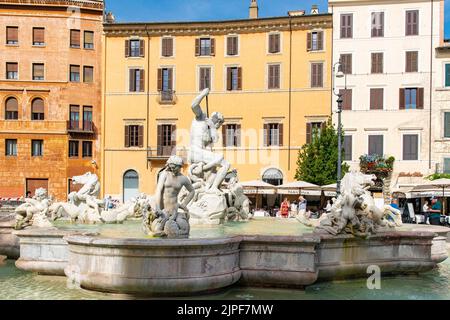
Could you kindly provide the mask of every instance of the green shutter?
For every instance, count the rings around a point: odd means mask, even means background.
[[[444,135],[446,138],[450,138],[450,112],[445,112],[444,127]]]
[[[446,64],[445,71],[445,85],[446,87],[450,87],[450,64]]]

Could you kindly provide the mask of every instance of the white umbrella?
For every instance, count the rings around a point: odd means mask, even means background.
[[[297,181],[293,182],[277,186],[277,190],[279,194],[302,194],[302,191],[305,190],[305,196],[307,192],[309,194],[307,195],[319,195],[320,197],[320,193],[321,189],[320,186],[310,183],[302,181]],[[318,194],[317,193],[318,190]]]
[[[337,187],[337,183],[332,184],[326,185],[325,185],[321,187],[322,191],[324,191],[325,196],[330,197],[335,197],[337,193],[336,194]]]
[[[415,191],[432,191],[437,190],[441,191],[442,189],[442,196],[444,199],[445,195],[445,189],[450,187],[450,179],[442,178],[443,179],[439,179],[427,182],[420,185],[415,186],[412,190]],[[444,211],[444,206],[442,206],[442,214]]]
[[[257,200],[256,198],[256,203],[255,207],[257,208],[258,200],[258,195],[261,194],[275,194],[275,186],[260,180],[252,180],[254,181],[241,182],[239,183],[243,186],[245,195],[246,194],[256,194]]]

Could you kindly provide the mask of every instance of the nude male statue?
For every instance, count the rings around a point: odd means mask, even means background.
[[[144,218],[144,224],[151,225],[150,230],[156,235],[176,236],[181,235],[185,236],[189,234],[189,215],[187,207],[188,203],[193,199],[195,192],[193,186],[188,178],[181,174],[181,169],[183,165],[183,160],[177,156],[171,156],[167,162],[166,169],[161,172],[154,197],[155,203],[155,216]],[[183,186],[187,189],[189,193],[182,203],[178,203],[178,196]],[[180,214],[179,209],[181,209],[185,212]]]
[[[222,154],[212,152],[212,148],[219,138],[218,130],[224,122],[223,114],[216,112],[213,113],[210,118],[203,112],[200,103],[209,93],[209,89],[205,88],[194,100],[191,107],[195,115],[195,119],[192,121],[191,130],[191,147],[189,159],[192,164],[197,164],[201,167],[197,170],[208,171],[217,171],[215,178],[211,185],[207,186],[206,192],[211,193],[215,193],[220,192],[220,185],[224,180],[227,173],[230,168],[230,164],[224,158]]]

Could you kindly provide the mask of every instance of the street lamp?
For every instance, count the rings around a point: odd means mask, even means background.
[[[337,185],[336,192],[338,197],[341,193],[341,189],[342,167],[342,142],[341,138],[342,134],[342,125],[341,121],[342,107],[343,100],[342,95],[336,88],[335,84],[333,84],[333,91],[334,95],[338,97],[337,101],[338,107],[337,113],[338,115],[338,153],[337,176]],[[335,63],[333,67],[333,83],[335,78],[345,78],[345,90],[346,88],[346,76],[342,69],[342,65],[340,61]]]

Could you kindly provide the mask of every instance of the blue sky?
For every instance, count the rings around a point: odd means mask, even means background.
[[[248,7],[251,0],[142,0],[106,0],[108,10],[114,13],[118,22],[171,21],[190,21],[240,19],[248,17]],[[312,4],[318,4],[321,12],[327,12],[327,1],[321,0],[258,0],[261,17],[280,16],[286,15],[287,11],[301,9],[309,10]],[[445,0],[445,30],[446,38],[450,38],[450,0]]]

